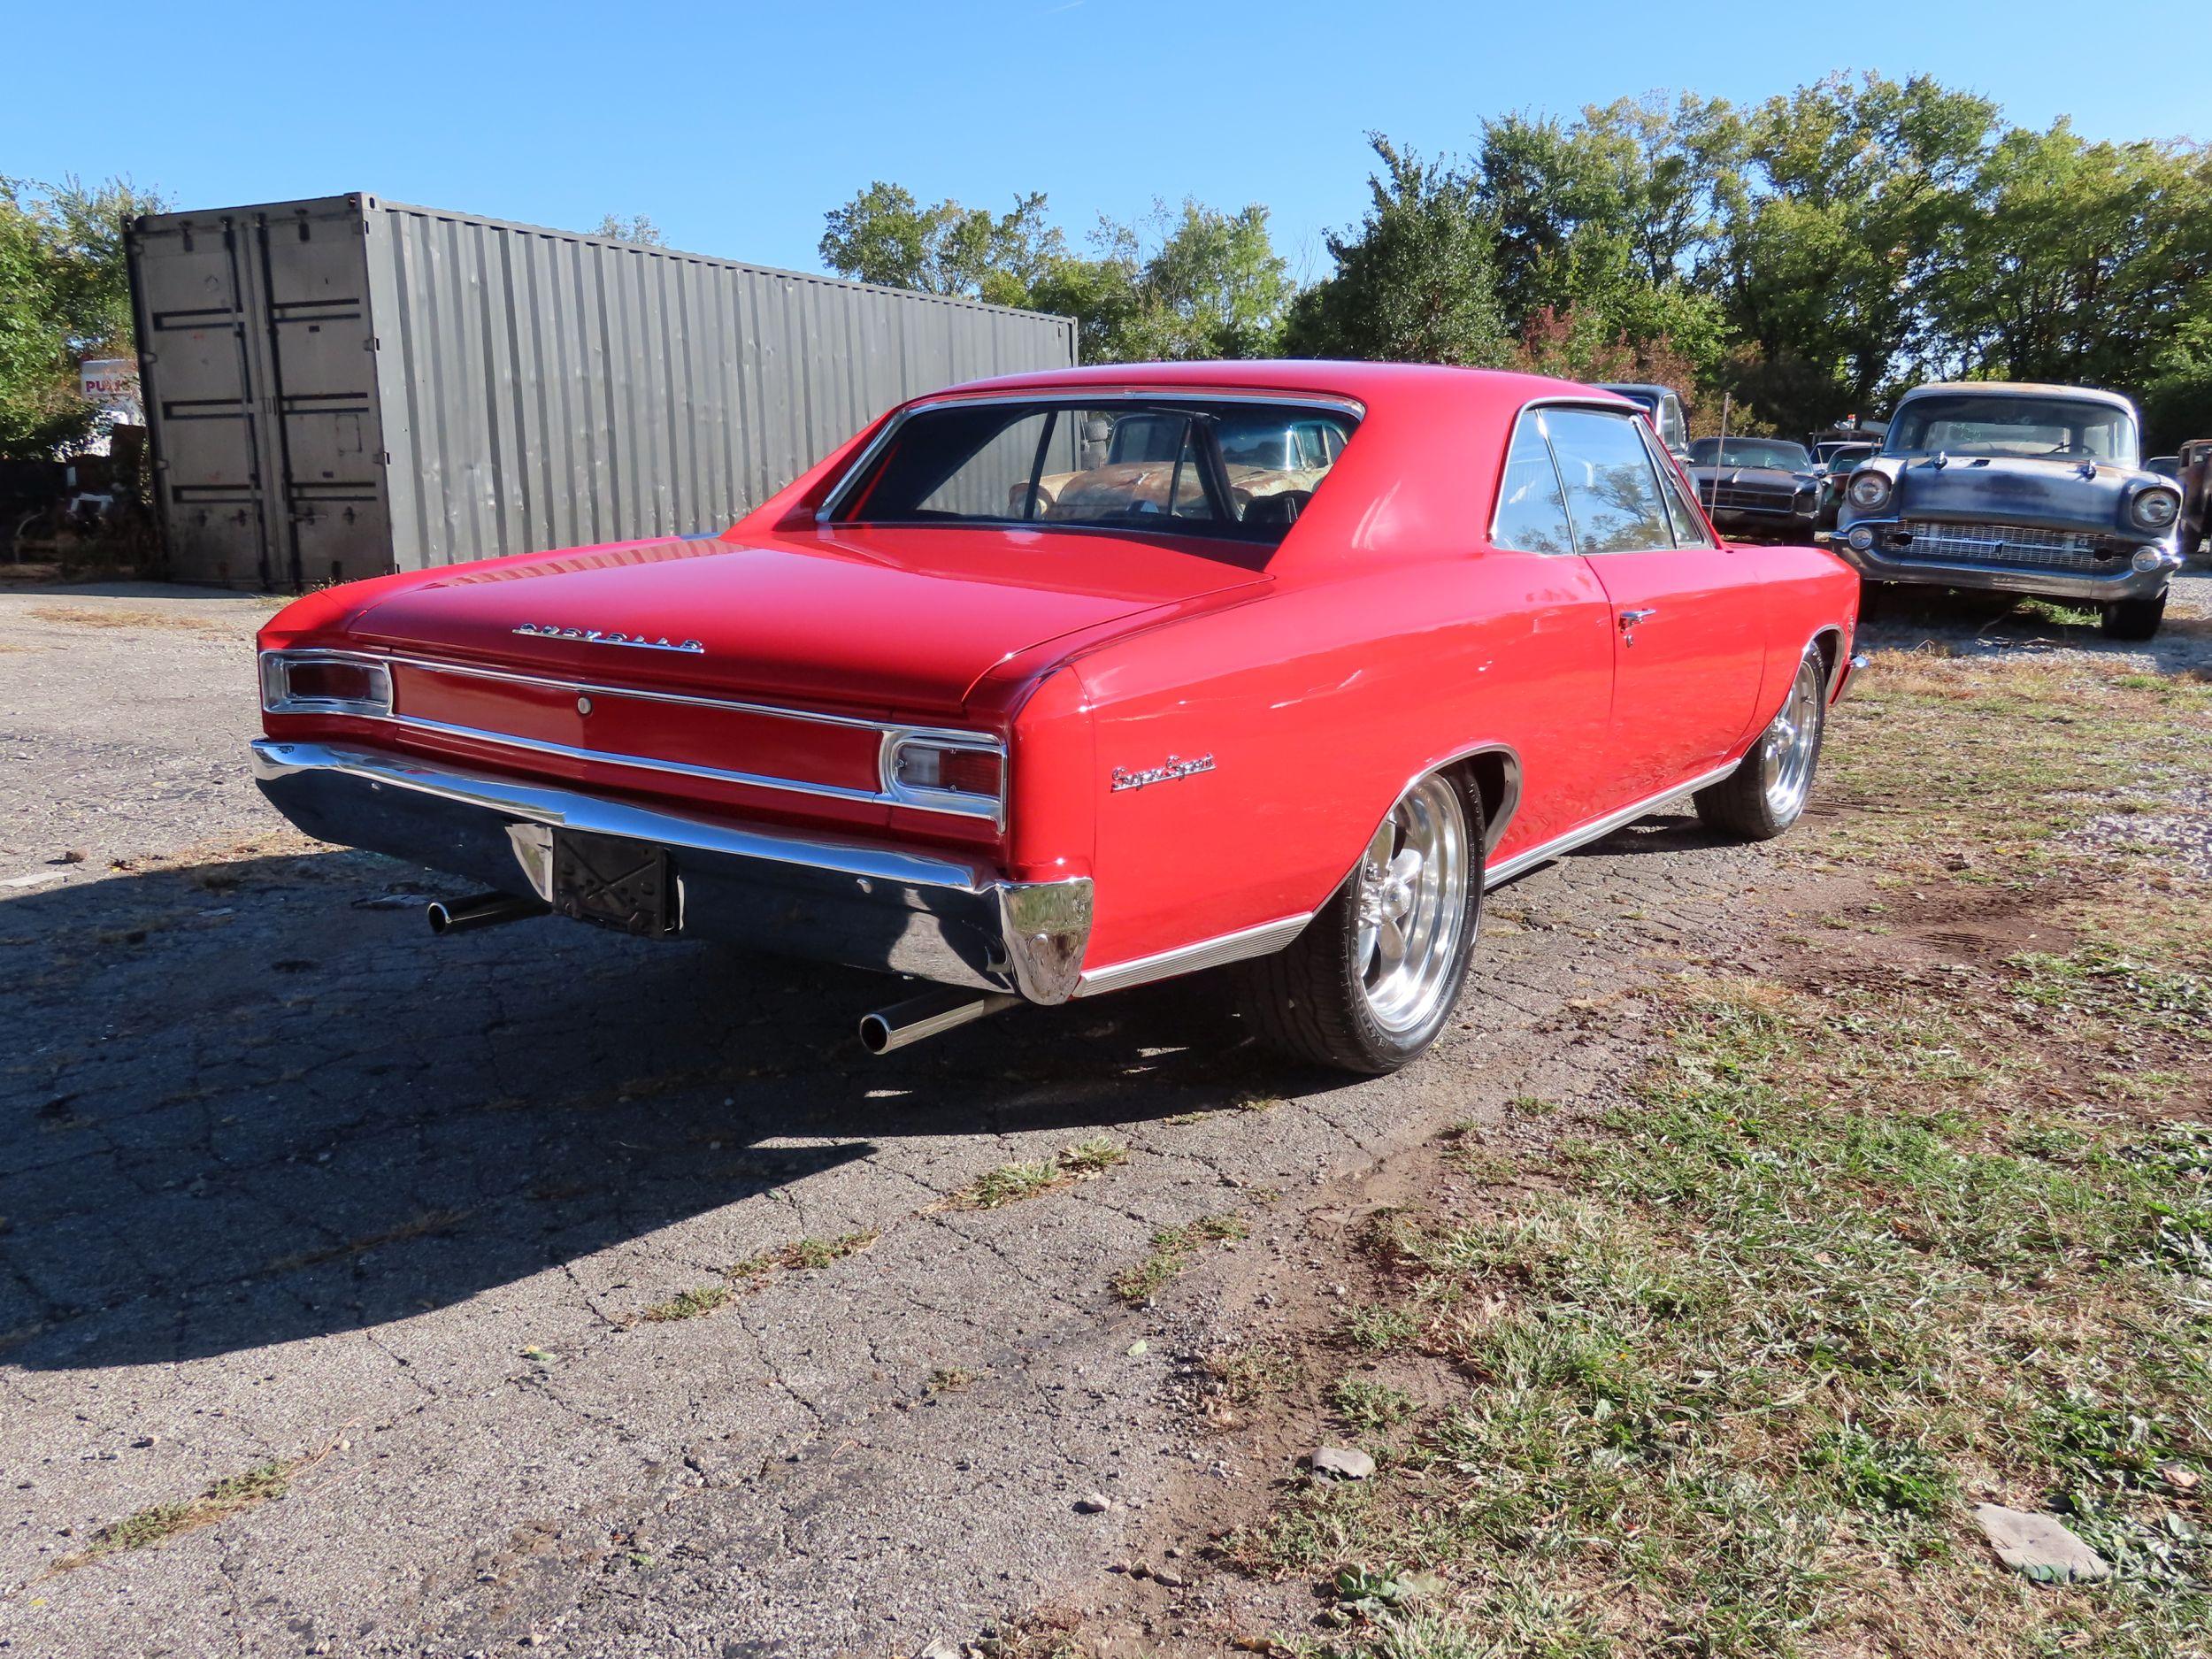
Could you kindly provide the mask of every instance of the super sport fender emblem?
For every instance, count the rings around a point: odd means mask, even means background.
[[[595,644],[661,649],[692,654],[703,654],[703,643],[696,639],[672,641],[666,636],[656,638],[618,631],[567,627],[526,622],[511,630],[517,635],[566,640]]]
[[[1201,757],[1187,759],[1171,755],[1160,765],[1134,771],[1118,766],[1112,769],[1110,792],[1138,789],[1157,783],[1177,780],[1216,769],[1215,757],[1209,753]]]

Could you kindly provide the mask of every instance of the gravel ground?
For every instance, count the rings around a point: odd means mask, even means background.
[[[0,821],[0,929],[11,979],[0,1079],[0,1471],[16,1500],[0,1545],[0,1646],[42,1655],[548,1652],[716,1656],[907,1654],[1034,1605],[1091,1594],[1148,1511],[1271,1472],[1219,1464],[1171,1386],[1176,1359],[1236,1312],[1186,1295],[1171,1315],[1119,1305],[1104,1285],[1162,1226],[1235,1209],[1257,1224],[1247,1253],[1280,1249],[1302,1209],[1451,1120],[1496,1118],[1518,1094],[1571,1097],[1633,1056],[1561,1018],[1685,956],[1724,956],[1767,926],[1747,902],[1782,855],[1712,844],[1683,816],[1658,816],[1495,895],[1474,995],[1433,1057],[1394,1079],[1347,1084],[1198,1040],[1174,989],[991,1020],[887,1060],[868,1061],[850,1035],[855,1014],[893,997],[868,977],[626,941],[547,920],[434,942],[418,910],[434,878],[290,836],[245,781],[252,627],[267,607],[225,595],[0,592],[0,735],[12,786]],[[60,1569],[106,1525],[273,1461],[303,1461],[284,1495],[150,1548]],[[1133,1156],[1099,1178],[990,1211],[947,1207],[985,1171],[1105,1133]],[[826,1264],[730,1281],[717,1270],[810,1239],[871,1233],[872,1247]],[[687,1288],[739,1286],[704,1317],[655,1324],[638,1316]]]

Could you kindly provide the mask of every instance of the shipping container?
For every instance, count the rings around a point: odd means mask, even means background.
[[[173,578],[282,589],[552,548],[720,530],[898,401],[968,379],[1071,365],[1076,343],[1070,319],[349,196],[142,218],[127,238],[158,511]]]

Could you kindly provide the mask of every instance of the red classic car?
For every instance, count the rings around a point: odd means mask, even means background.
[[[1486,890],[1690,790],[1708,824],[1735,837],[1777,835],[1803,810],[1829,707],[1851,673],[1857,579],[1823,550],[1724,545],[1634,407],[1601,391],[1533,377],[1426,366],[1281,362],[1088,368],[965,386],[898,408],[725,534],[526,556],[358,582],[299,599],[263,630],[257,780],[275,806],[312,836],[403,856],[490,889],[432,912],[442,929],[555,912],[641,934],[696,936],[908,974],[946,987],[863,1021],[870,1047],[891,1048],[1019,999],[1048,1004],[1232,964],[1253,1027],[1294,1054],[1361,1071],[1394,1069],[1432,1041],[1462,992]],[[1138,459],[1112,459],[1123,424],[1141,434]]]

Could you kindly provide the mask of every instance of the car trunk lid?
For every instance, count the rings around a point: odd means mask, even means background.
[[[956,711],[977,680],[1001,661],[1061,637],[1198,603],[1266,579],[1257,567],[1264,550],[1154,538],[1066,533],[934,528],[772,535],[733,541],[672,539],[568,551],[471,569],[394,594],[355,618],[349,632],[366,645],[521,672],[863,710]]]

